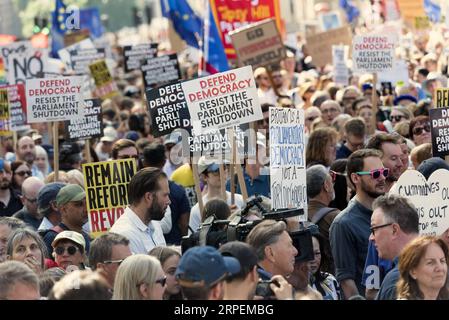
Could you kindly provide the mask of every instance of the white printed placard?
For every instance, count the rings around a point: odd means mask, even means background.
[[[448,206],[449,194],[449,171],[444,169],[438,169],[426,180],[424,176],[419,172],[415,170],[407,170],[402,174],[394,187],[390,192],[407,197],[414,205],[418,211],[419,219],[419,235],[428,235],[441,236],[449,227],[449,210]]]
[[[70,77],[46,78],[27,80],[26,85],[27,113],[27,119],[28,123],[47,122],[80,119],[84,117],[84,110],[82,90],[83,80],[83,76],[74,76]]]
[[[253,75],[253,71],[251,66],[247,66],[240,68],[181,83],[184,92],[191,118],[193,129],[195,133],[202,133],[209,129],[222,129],[259,120],[263,118],[262,110],[259,103],[256,85]]]
[[[306,209],[307,203],[306,180],[305,144],[304,135],[304,112],[302,109],[282,108],[270,108],[269,112],[270,148],[271,197],[273,209],[298,208]],[[300,220],[307,220],[307,215],[306,210]]]
[[[347,58],[348,54],[348,46],[332,46],[332,52],[334,71],[334,82],[343,86],[347,86],[349,82],[349,70],[346,63]]]
[[[353,61],[353,67],[355,72],[362,72],[370,73],[387,71],[393,69],[395,61],[395,49],[396,37],[393,35],[365,35],[361,36],[355,36],[353,39],[353,49],[352,53]]]

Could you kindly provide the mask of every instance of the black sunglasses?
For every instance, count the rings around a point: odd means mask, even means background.
[[[165,276],[161,278],[156,280],[155,283],[157,283],[161,285],[163,287],[166,285],[167,277]]]
[[[413,135],[420,135],[424,132],[423,131],[429,132],[431,131],[430,126],[429,124],[426,124],[422,127],[415,127],[413,130]]]
[[[30,171],[19,171],[21,172],[16,172],[14,173],[20,176],[22,176],[26,175],[31,176],[32,174],[32,172]]]
[[[404,117],[405,119],[405,117],[401,115],[398,115],[394,116],[390,116],[390,121],[393,121],[397,122],[401,121]]]
[[[75,246],[70,246],[66,248],[62,246],[60,246],[55,248],[55,253],[58,255],[63,255],[67,248],[67,251],[69,255],[74,255],[79,249]]]

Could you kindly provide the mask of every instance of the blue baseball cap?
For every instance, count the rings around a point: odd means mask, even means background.
[[[0,158],[0,171],[3,171],[4,169],[4,160]]]
[[[211,246],[197,246],[189,249],[183,254],[177,268],[175,275],[181,286],[188,287],[201,287],[205,286],[209,287],[228,276],[237,274],[240,270],[240,263],[236,258],[227,256],[222,256],[220,252],[215,248]]]
[[[400,95],[394,99],[393,103],[395,104],[393,105],[397,105],[403,100],[409,100],[415,103],[419,102],[418,101],[414,96],[407,94],[403,94],[405,95]]]
[[[54,182],[46,185],[42,188],[38,194],[37,200],[38,208],[38,212],[42,214],[45,214],[48,210],[52,201],[56,201],[56,197],[59,192],[66,184],[58,182]]]

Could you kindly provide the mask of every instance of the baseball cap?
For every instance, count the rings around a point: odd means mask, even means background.
[[[131,140],[135,142],[139,139],[139,134],[135,131],[129,131],[125,134],[124,138]]]
[[[82,246],[83,250],[85,250],[86,244],[84,238],[80,233],[73,231],[67,231],[67,230],[59,233],[55,238],[51,244],[54,249],[60,240],[66,239],[70,240],[79,245]]]
[[[69,202],[74,201],[79,201],[85,198],[86,196],[84,189],[80,186],[76,184],[69,184],[60,189],[56,197],[56,202],[58,206],[63,205]]]
[[[246,243],[239,241],[232,241],[222,245],[219,250],[224,257],[228,257],[228,256],[236,258],[240,262],[241,271],[235,276],[245,276],[257,265],[258,261],[257,256],[253,247]]]
[[[105,127],[103,133],[104,134],[103,137],[101,137],[100,141],[105,142],[114,142],[117,138],[117,132],[113,127],[109,126]]]
[[[44,212],[48,210],[50,206],[50,203],[55,200],[57,195],[59,192],[66,184],[58,182],[51,182],[53,183],[46,184],[40,191],[37,198],[38,212],[42,214]]]
[[[205,156],[201,156],[198,161],[198,172],[199,174],[203,173],[207,170],[209,172],[217,172],[219,169],[219,165],[212,161],[213,160],[208,159],[207,160]]]
[[[414,96],[407,94],[403,94],[405,95],[400,95],[394,99],[393,103],[395,104],[393,105],[397,105],[403,100],[409,100],[415,103],[419,102],[418,101]]]
[[[449,170],[449,165],[445,161],[438,157],[433,157],[423,161],[418,167],[417,170],[418,171],[427,179],[430,177],[433,172],[439,169],[445,169]]]
[[[186,287],[201,286],[207,286],[209,287],[224,277],[237,274],[240,270],[240,263],[236,258],[223,256],[220,253],[216,248],[209,246],[197,246],[186,251],[181,258],[175,274],[181,285]]]

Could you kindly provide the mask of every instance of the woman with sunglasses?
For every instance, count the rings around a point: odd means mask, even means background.
[[[53,251],[53,256],[58,266],[65,270],[70,270],[72,271],[78,269],[86,269],[84,264],[86,260],[85,249],[86,244],[83,235],[77,232],[73,231],[61,231],[55,238],[52,243]]]
[[[175,276],[175,272],[181,258],[181,254],[177,250],[172,247],[157,246],[150,251],[148,255],[158,258],[161,264],[163,270],[167,278],[167,285],[163,297],[164,300],[182,300],[182,296],[180,292],[181,288]]]
[[[128,257],[121,263],[117,271],[114,288],[113,300],[162,300],[164,292],[166,288],[166,277],[159,261],[156,257],[142,254],[137,254]]]
[[[405,121],[413,119],[413,115],[406,107],[402,106],[393,106],[391,110],[391,112],[389,116],[389,119],[393,127],[394,127],[398,124]]]
[[[14,190],[15,191],[20,194],[21,194],[21,188],[23,183],[25,179],[31,176],[32,176],[32,172],[31,167],[29,164],[24,161],[20,160],[18,160],[11,163],[12,177],[12,186]]]
[[[411,120],[409,130],[410,137],[411,137],[416,146],[418,146],[425,143],[431,143],[431,137],[430,130],[431,132],[430,124],[430,120],[428,116],[419,116]]]
[[[7,260],[13,260],[22,262],[32,269],[37,275],[41,275],[45,269],[45,257],[47,253],[46,247],[38,233],[32,230],[24,228],[20,228],[16,230],[9,236],[6,248],[6,254]]]

